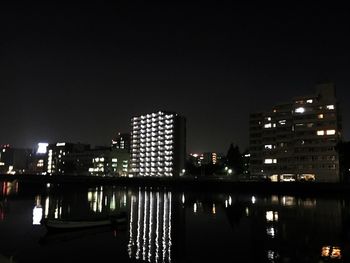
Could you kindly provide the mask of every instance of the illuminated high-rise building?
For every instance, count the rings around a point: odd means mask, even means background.
[[[270,111],[250,114],[250,172],[252,176],[259,177],[269,178],[273,181],[290,181],[301,180],[327,182],[336,182],[340,180],[339,175],[339,160],[336,146],[340,139],[342,131],[341,120],[339,113],[339,109],[336,98],[334,84],[317,84],[317,93],[313,95],[294,98],[291,102],[277,105]]]
[[[186,122],[184,117],[172,112],[159,111],[159,112],[142,115],[132,118],[131,123],[131,174],[134,176],[169,177],[178,176],[184,173],[186,153]]]

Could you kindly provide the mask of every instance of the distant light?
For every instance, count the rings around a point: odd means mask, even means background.
[[[322,130],[318,130],[317,133],[318,136],[323,136],[324,135],[324,131]]]
[[[212,214],[216,214],[216,208],[215,203],[213,203],[212,210]]]
[[[60,146],[65,146],[67,144],[63,142],[64,143],[58,143],[55,145],[59,147]]]
[[[41,207],[35,206],[33,210],[33,225],[39,225],[41,224],[41,220],[43,215],[43,209]]]
[[[334,130],[327,130],[326,133],[328,135],[335,135],[336,131]]]
[[[273,211],[266,211],[266,220],[269,222],[274,221],[274,215]]]
[[[251,200],[252,204],[255,204],[256,203],[256,199],[255,196],[252,196]]]
[[[47,152],[47,148],[49,144],[47,143],[38,143],[37,155],[38,154],[46,154]]]
[[[295,112],[298,113],[304,113],[305,112],[305,108],[303,107],[299,107],[295,109]]]

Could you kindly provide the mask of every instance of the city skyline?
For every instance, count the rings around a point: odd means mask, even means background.
[[[10,144],[16,147],[34,147],[39,142],[69,141],[105,145],[119,132],[130,132],[130,119],[141,113],[165,110],[177,112],[187,118],[187,147],[189,152],[200,152],[213,151],[226,153],[231,142],[239,145],[242,151],[248,148],[249,126],[249,113],[268,109],[277,102],[283,102],[300,95],[314,94],[314,85],[320,81],[328,80],[335,83],[343,118],[345,140],[349,138],[350,109],[345,102],[349,96],[347,72],[349,65],[348,9],[344,6],[296,4],[288,7],[225,2],[177,3],[128,3],[108,4],[86,3],[82,6],[47,3],[41,4],[12,1],[1,4],[0,19],[3,36],[1,42],[0,76],[2,123],[0,134],[0,144]]]

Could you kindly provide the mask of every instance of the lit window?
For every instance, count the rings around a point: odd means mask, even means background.
[[[265,145],[264,148],[267,149],[272,149],[272,145]]]
[[[286,120],[281,120],[277,122],[281,125],[285,125],[286,124]]]
[[[273,159],[265,159],[264,162],[266,164],[272,164],[273,163]]]
[[[317,133],[318,136],[323,136],[324,135],[324,131],[322,130],[318,130]]]
[[[295,109],[295,113],[304,113],[305,112],[305,108],[303,107],[299,107]]]
[[[264,125],[264,128],[271,128],[272,126],[272,124],[270,123],[268,123]]]
[[[305,102],[309,103],[313,103],[313,100],[311,99],[309,99]]]
[[[334,108],[334,105],[328,105],[325,107],[329,110],[334,110],[335,106]]]
[[[276,211],[266,211],[266,220],[269,222],[273,222],[273,221],[277,222],[278,220],[278,212]]]
[[[327,130],[326,133],[328,135],[335,135],[336,131],[334,130]]]
[[[319,119],[323,119],[324,117],[324,115],[323,114],[319,114],[318,117]]]

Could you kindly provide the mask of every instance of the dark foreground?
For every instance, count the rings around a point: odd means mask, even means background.
[[[318,262],[350,262],[350,199],[346,194],[346,188],[339,185],[317,184],[290,184],[219,182],[207,180],[155,180],[114,178],[58,177],[35,177],[29,176],[1,176],[0,183],[0,262],[120,262],[159,263],[232,262],[260,263],[295,262],[301,263]],[[50,220],[65,222],[97,222],[119,214],[125,214],[125,220],[122,224],[104,225],[83,229],[77,227],[71,231],[50,231],[43,222]],[[340,188],[342,195],[335,194]]]

